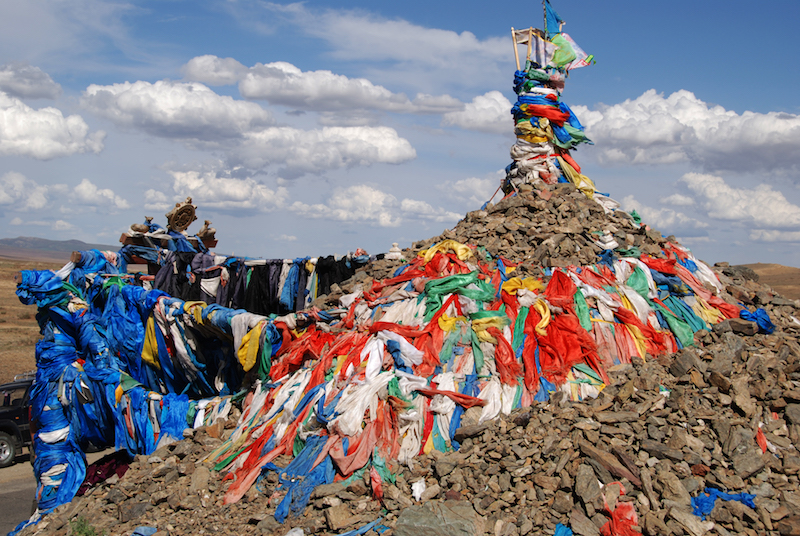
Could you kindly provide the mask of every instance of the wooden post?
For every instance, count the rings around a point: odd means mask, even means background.
[[[516,63],[516,68],[518,72],[520,69],[520,64],[519,55],[517,47],[516,37],[516,33],[513,27],[511,28],[513,47],[514,45],[514,52]]]

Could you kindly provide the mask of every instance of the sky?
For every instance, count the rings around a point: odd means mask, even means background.
[[[165,226],[168,208],[191,195],[200,219],[188,230],[195,233],[206,218],[217,229],[218,253],[271,258],[343,254],[361,248],[375,254],[439,234],[491,197],[511,160],[514,57],[509,29],[543,26],[541,2],[319,1],[287,3],[240,0],[212,1],[0,0],[0,238],[29,236],[117,245],[121,233],[148,216]],[[573,109],[594,143],[572,152],[586,175],[627,210],[635,209],[648,225],[677,238],[705,262],[771,262],[800,267],[800,79],[795,50],[800,1],[780,0],[759,4],[734,0],[651,2],[553,0],[553,6],[566,22],[563,30],[597,60],[595,65],[572,71],[561,99]]]

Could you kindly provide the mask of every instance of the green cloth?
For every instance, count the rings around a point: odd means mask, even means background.
[[[632,288],[641,296],[645,299],[648,299],[649,286],[646,275],[642,269],[638,266],[637,266],[626,281],[626,285]]]
[[[474,362],[475,362],[475,373],[479,374],[484,365],[484,356],[482,351],[480,347],[480,341],[474,331],[470,329],[469,332],[471,339]]]
[[[454,293],[473,299],[479,302],[492,302],[495,298],[495,289],[490,283],[478,279],[479,272],[472,272],[468,274],[459,274],[429,281],[426,283],[424,291],[426,299],[425,323],[429,322],[436,312],[440,310],[443,304],[444,296]],[[466,288],[473,284],[478,288]]]
[[[684,347],[689,346],[694,346],[694,333],[689,325],[681,319],[677,318],[674,314],[664,307],[657,303],[651,302],[652,305],[660,312],[661,312],[671,330],[675,336],[681,343]]]
[[[522,307],[519,312],[515,322],[512,345],[515,352],[516,352],[523,342],[524,336],[524,327],[529,311],[529,307]]]
[[[582,327],[589,333],[592,329],[592,325],[588,306],[582,291],[578,288],[573,296],[574,302],[574,309]]]

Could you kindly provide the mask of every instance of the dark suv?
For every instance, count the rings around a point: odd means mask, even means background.
[[[29,422],[29,395],[33,380],[32,373],[15,377],[13,382],[0,385],[0,468],[6,467],[14,463],[16,457],[23,447],[31,445],[31,436]]]

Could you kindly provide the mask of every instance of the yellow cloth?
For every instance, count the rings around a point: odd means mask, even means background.
[[[509,321],[508,317],[498,316],[492,316],[494,317],[476,319],[472,320],[472,327],[480,341],[497,344],[497,340],[487,332],[488,328],[493,327],[501,329],[507,325]]]
[[[423,453],[426,454],[430,454],[431,451],[435,450],[435,447],[433,438],[434,434],[432,428],[431,432],[426,440],[424,445],[423,448]]]
[[[158,357],[158,346],[155,331],[155,325],[154,318],[151,314],[148,318],[146,325],[144,342],[142,352],[142,360],[157,369],[161,369],[160,363]]]
[[[513,277],[503,283],[501,289],[509,294],[514,295],[521,289],[524,288],[530,291],[542,291],[545,285],[540,281],[534,278],[528,278],[522,279],[518,277]]]
[[[543,336],[547,335],[546,328],[549,324],[551,320],[551,314],[549,308],[544,300],[540,299],[535,302],[533,306],[536,311],[542,316],[541,320],[537,323],[536,327],[536,331],[539,335]]]
[[[557,157],[562,170],[567,178],[574,186],[580,190],[589,198],[593,198],[593,195],[596,190],[595,186],[592,180],[586,176],[579,173],[565,160],[561,157]]]
[[[242,365],[244,371],[246,372],[253,368],[257,359],[261,333],[265,322],[260,322],[243,337],[242,343],[237,352],[237,356],[239,361]]]
[[[722,321],[726,318],[723,313],[717,309],[709,306],[705,300],[699,296],[696,296],[696,303],[692,304],[692,309],[695,313],[698,316],[708,324],[713,325]]]
[[[187,313],[192,314],[197,324],[203,324],[202,314],[207,305],[204,301],[188,301],[184,303],[184,311]]]
[[[437,253],[442,252],[452,251],[457,254],[458,259],[464,261],[473,255],[472,250],[467,246],[451,239],[447,239],[437,244],[426,250],[420,251],[418,255],[424,258],[425,263],[429,262]]]
[[[645,358],[646,354],[645,337],[642,333],[638,327],[632,325],[624,324],[632,336],[640,356],[643,360],[647,360]]]
[[[451,317],[444,313],[438,318],[438,324],[441,330],[450,332],[456,330],[456,323],[459,321],[466,321],[466,318],[463,316]]]
[[[117,385],[117,386],[115,390],[115,396],[116,404],[119,404],[124,394],[124,390],[122,386],[123,385]]]

